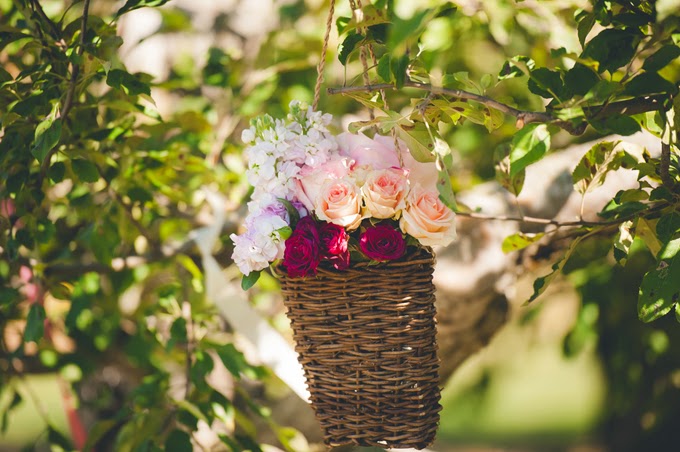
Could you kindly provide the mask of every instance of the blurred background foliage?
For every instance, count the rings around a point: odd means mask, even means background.
[[[250,362],[206,292],[201,261],[190,232],[212,222],[204,186],[226,195],[229,219],[212,253],[237,285],[228,234],[236,230],[248,190],[239,136],[251,117],[264,113],[283,116],[291,99],[311,102],[328,4],[319,0],[272,1],[146,0],[110,1],[0,0],[0,280],[0,449],[26,448],[30,450],[193,450],[320,450],[292,426],[275,422],[267,403],[286,390],[268,369]],[[657,261],[638,237],[630,246],[625,267],[618,265],[611,252],[612,234],[592,237],[575,250],[564,271],[566,277],[547,290],[540,305],[521,308],[485,351],[470,359],[446,385],[440,435],[434,451],[506,446],[525,450],[671,450],[674,424],[680,416],[679,326],[669,315],[653,323],[641,323],[635,308],[642,278]],[[425,73],[432,81],[448,79],[454,87],[480,93],[521,109],[542,112],[550,98],[528,88],[527,77],[496,79],[508,58],[527,55],[539,68],[564,68],[564,58],[553,49],[581,55],[577,21],[623,8],[655,8],[655,21],[664,24],[669,46],[678,45],[680,24],[677,2],[458,0],[453,11],[424,22],[409,76]],[[493,128],[472,120],[440,124],[438,130],[451,147],[451,184],[457,193],[495,178],[495,150],[517,134],[516,118],[501,115]],[[356,52],[344,56],[336,49],[346,38],[333,27],[325,86],[360,85],[363,69]],[[369,119],[366,108],[350,96],[322,95],[319,108],[336,116],[339,131],[353,121]],[[255,307],[281,324],[282,315],[274,281],[264,278],[252,298]],[[440,8],[444,1],[373,1],[389,8],[402,26],[428,8]],[[603,136],[606,131],[590,127],[577,137],[559,130],[552,134],[552,149]],[[388,93],[391,111],[408,112],[420,95],[406,89]],[[677,88],[680,64],[672,48],[659,74]],[[518,284],[518,299],[530,298],[534,274]],[[351,17],[350,2],[338,2],[336,17]],[[671,217],[667,242],[680,227]],[[677,207],[677,197],[670,193],[666,204]],[[608,24],[598,16],[597,32]],[[400,58],[397,48],[385,53]]]

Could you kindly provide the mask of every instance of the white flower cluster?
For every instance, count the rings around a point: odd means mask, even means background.
[[[250,128],[243,131],[241,138],[248,146],[244,152],[249,164],[246,174],[249,183],[255,188],[248,206],[249,212],[245,222],[246,232],[240,235],[231,234],[234,245],[233,260],[244,275],[264,269],[274,260],[283,258],[285,237],[281,234],[290,226],[289,214],[281,199],[291,201],[301,217],[307,215],[305,207],[294,198],[301,168],[315,168],[325,163],[337,152],[338,146],[335,138],[328,129],[332,116],[315,111],[298,101],[294,101],[289,104],[290,112],[286,120],[274,119],[268,115],[252,120]]]
[[[329,131],[327,127],[332,119],[331,115],[313,111],[298,101],[293,101],[290,105],[291,112],[286,120],[274,119],[267,115],[253,121],[250,128],[243,131],[242,140],[250,146],[244,151],[249,164],[246,173],[249,182],[255,189],[252,199],[256,199],[264,193],[272,194],[277,197],[292,200],[294,195],[295,181],[302,166],[314,168],[328,161],[331,154],[337,152],[338,145],[334,137]]]

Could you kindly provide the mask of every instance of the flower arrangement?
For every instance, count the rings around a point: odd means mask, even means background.
[[[242,285],[246,290],[257,281],[260,271],[275,263],[283,268],[290,277],[306,277],[315,275],[320,265],[344,271],[354,262],[378,263],[402,258],[409,247],[447,245],[456,238],[453,212],[439,198],[436,183],[438,174],[435,164],[415,161],[403,143],[398,143],[391,137],[344,133],[335,136],[329,129],[332,117],[293,100],[286,121],[266,115],[252,120],[250,128],[243,131],[242,140],[248,145],[245,152],[248,162],[247,179],[254,188],[249,204],[244,233],[231,235],[234,245],[233,259],[244,276]]]

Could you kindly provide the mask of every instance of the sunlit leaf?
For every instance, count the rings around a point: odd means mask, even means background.
[[[47,118],[36,127],[34,141],[31,150],[32,155],[41,163],[43,162],[48,154],[58,143],[61,137],[62,129],[62,123],[60,119]]]
[[[633,227],[634,223],[631,219],[620,224],[618,232],[614,239],[614,256],[620,265],[625,265],[634,237]]]
[[[680,237],[666,243],[659,253],[655,268],[646,273],[641,283],[638,301],[638,314],[640,319],[645,322],[650,322],[659,318],[670,312],[680,299],[680,263]]]
[[[435,160],[434,154],[435,144],[431,132],[427,130],[425,124],[421,122],[401,125],[396,129],[399,138],[404,141],[414,159],[419,162],[431,162]]]
[[[540,240],[545,234],[543,233],[530,233],[518,232],[507,237],[503,240],[502,247],[502,252],[507,253],[523,249]]]
[[[608,141],[598,143],[591,147],[578,163],[572,174],[572,178],[576,188],[582,195],[593,189],[601,185],[604,181],[608,172],[618,169],[625,157],[632,158],[624,151],[617,148],[619,141],[614,142]]]
[[[514,177],[531,164],[541,159],[550,148],[551,142],[551,137],[546,124],[529,124],[516,133],[513,138],[511,143],[510,160],[510,176]]]
[[[657,220],[650,220],[642,217],[637,220],[635,231],[636,237],[642,239],[645,244],[653,256],[657,256],[663,244],[662,243],[655,232]]]
[[[496,180],[507,190],[515,196],[519,195],[523,188],[526,172],[524,169],[513,176],[510,175],[510,165],[509,146],[498,146],[494,153]]]

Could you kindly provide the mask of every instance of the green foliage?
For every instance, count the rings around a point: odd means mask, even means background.
[[[141,43],[165,33],[191,33],[191,18],[165,0],[128,0],[118,9],[106,2],[75,2],[66,12],[56,3],[30,1],[0,2],[0,234],[0,351],[0,393],[7,394],[0,421],[3,430],[22,397],[13,388],[24,369],[65,373],[75,368],[74,389],[86,388],[104,366],[124,367],[135,389],[105,388],[97,401],[80,400],[107,415],[90,429],[85,451],[106,443],[118,450],[190,450],[199,421],[220,427],[218,439],[230,450],[262,450],[256,425],[267,424],[285,450],[296,450],[294,430],[280,426],[242,390],[254,381],[268,381],[269,372],[250,363],[236,346],[207,295],[201,258],[188,236],[205,219],[202,186],[225,193],[231,206],[241,205],[247,194],[238,137],[250,117],[265,112],[280,117],[291,98],[311,101],[326,6],[299,1],[280,8],[280,27],[241,50],[231,45],[248,39],[234,32],[209,49],[203,59],[191,54],[174,60],[164,79],[126,68],[117,23],[139,8],[160,6],[161,26]],[[516,233],[503,240],[502,251],[526,253],[547,243],[565,253],[534,285],[533,302],[563,272],[579,278],[585,304],[564,347],[573,354],[602,335],[595,330],[609,319],[635,313],[634,303],[613,280],[638,297],[638,318],[667,328],[668,312],[678,316],[680,167],[678,160],[680,45],[677,14],[658,12],[656,2],[591,1],[589,5],[553,1],[538,12],[533,2],[481,2],[477,13],[447,2],[414,4],[401,16],[393,1],[371,1],[336,22],[341,44],[335,56],[344,68],[346,86],[361,83],[365,55],[370,88],[322,98],[320,108],[338,116],[373,109],[376,118],[350,124],[350,131],[374,128],[382,134],[396,133],[418,161],[437,162],[440,198],[456,209],[454,192],[492,178],[515,196],[532,189],[523,183],[530,167],[570,139],[562,131],[600,141],[578,161],[571,177],[580,194],[591,193],[615,170],[636,171],[640,186],[617,193],[593,222],[576,220],[549,230]],[[611,133],[629,135],[643,129],[664,139],[666,155],[633,157],[622,140],[605,137]],[[266,297],[272,279],[257,272],[242,279],[244,289],[255,285]],[[230,266],[231,246],[225,238],[212,249],[221,266]],[[58,448],[73,448],[51,425],[44,436]],[[647,348],[647,335],[624,332],[608,333]],[[223,369],[235,391],[227,392],[209,376]],[[9,349],[5,333],[20,324],[20,347]],[[52,362],[28,354],[34,346],[54,353]],[[600,253],[595,260],[579,255],[596,243]],[[71,348],[58,349],[54,336],[70,338]],[[220,33],[231,33],[230,23],[214,22]],[[551,14],[550,29],[526,25],[546,22],[544,14]],[[392,85],[381,94],[374,92],[376,84]],[[515,13],[503,20],[499,5]],[[626,303],[608,303],[613,293]],[[610,368],[622,362],[621,356],[611,358]],[[92,3],[86,22],[82,8]],[[571,33],[574,42],[562,42]]]
[[[655,320],[671,311],[677,304],[680,299],[680,287],[678,283],[680,279],[680,237],[667,242],[660,251],[656,268],[648,272],[643,279],[640,289],[640,294],[638,302],[638,312],[641,320],[647,322]]]

